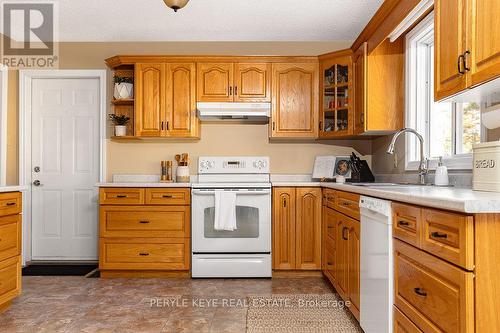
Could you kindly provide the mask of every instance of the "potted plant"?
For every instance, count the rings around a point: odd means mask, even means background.
[[[115,125],[115,136],[126,136],[127,132],[127,128],[126,125],[130,119],[130,118],[124,115],[109,114],[109,118],[112,120]]]
[[[114,76],[114,91],[113,95],[115,99],[132,99],[133,97],[133,77],[126,77]]]

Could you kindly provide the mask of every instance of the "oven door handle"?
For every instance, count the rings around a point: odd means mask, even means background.
[[[271,190],[270,189],[266,189],[264,190],[233,190],[230,192],[234,192],[238,195],[267,195],[271,194]],[[197,195],[214,195],[215,191],[200,190],[194,189],[193,191],[192,189],[192,194]]]

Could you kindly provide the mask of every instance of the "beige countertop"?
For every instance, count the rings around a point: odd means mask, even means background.
[[[349,184],[323,183],[311,181],[310,175],[271,175],[271,182],[273,187],[319,187],[335,189],[383,199],[436,208],[467,213],[500,213],[500,193],[475,191],[469,188],[464,188],[410,185],[364,186],[358,186]],[[123,182],[112,182],[108,183],[98,183],[97,187],[137,187],[172,188],[191,187],[193,183]],[[16,187],[12,187],[11,191],[17,191]]]
[[[9,192],[17,192],[26,190],[27,189],[23,186],[0,186],[0,193]]]
[[[139,182],[106,182],[104,183],[97,183],[96,186],[99,187],[138,187],[161,188],[190,188],[193,183],[177,183],[173,182],[171,183],[149,182],[143,182],[145,183]]]

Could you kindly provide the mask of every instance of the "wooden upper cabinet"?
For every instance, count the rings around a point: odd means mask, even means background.
[[[367,44],[365,41],[353,55],[354,81],[354,134],[362,134],[365,130],[366,101],[367,81]]]
[[[271,64],[267,63],[234,63],[234,101],[241,102],[271,102]]]
[[[166,126],[166,135],[176,137],[199,137],[199,121],[196,115],[196,65],[193,63],[172,63],[166,65],[166,111],[167,115]]]
[[[271,137],[296,138],[316,138],[318,134],[318,64],[314,63],[280,63],[273,64],[272,87],[272,120],[270,132]]]
[[[468,0],[468,12],[470,16],[468,26],[469,32],[470,50],[471,54],[467,56],[467,61],[470,65],[471,75],[471,84],[473,86],[500,76],[500,21],[498,15],[500,12],[500,1],[486,0]]]
[[[150,136],[157,137],[162,135],[164,130],[165,108],[165,64],[155,64],[137,63],[135,69],[135,136]]]
[[[273,188],[273,220],[272,224],[273,240],[273,244],[272,248],[273,254],[273,269],[278,270],[288,270],[295,269],[296,265],[296,247],[295,243],[296,235],[296,201],[295,188]]]
[[[321,225],[322,195],[321,188],[297,188],[296,193],[296,269],[303,270],[321,270]]]
[[[197,63],[197,102],[233,102],[233,63]]]
[[[368,43],[364,43],[353,54],[354,69],[354,134],[380,135],[382,133],[390,134],[404,127],[404,39],[400,38],[393,42],[386,39],[368,54]]]
[[[435,100],[441,100],[496,78],[500,76],[500,23],[496,14],[500,12],[500,2],[484,0],[436,0],[434,7],[435,15],[435,71],[434,75],[435,85]]]
[[[345,136],[349,136],[353,134],[353,109],[352,104],[353,88],[352,51],[349,49],[339,51],[326,55],[320,56],[320,83],[319,138],[333,138]]]
[[[466,50],[466,19],[467,9],[466,4],[467,0],[435,0],[435,25],[434,29],[435,49],[434,55],[435,63],[434,83],[435,85],[435,100],[439,100],[445,97],[453,95],[463,90],[467,87],[467,76],[459,72],[465,73],[460,57]]]

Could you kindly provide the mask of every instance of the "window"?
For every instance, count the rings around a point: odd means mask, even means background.
[[[481,135],[482,131],[480,119],[481,109],[477,103],[456,103],[434,102],[434,36],[433,13],[431,13],[406,35],[406,126],[416,129],[424,138],[425,145],[424,149],[426,157],[430,159],[430,168],[436,168],[438,158],[442,156],[445,164],[452,169],[472,169],[472,145],[481,141]],[[406,135],[406,170],[417,170],[420,160],[420,152],[419,143],[414,136]]]

